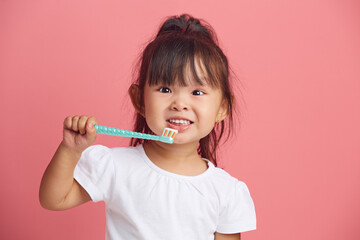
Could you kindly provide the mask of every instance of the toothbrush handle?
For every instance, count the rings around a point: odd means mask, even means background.
[[[151,140],[160,141],[168,143],[172,143],[173,141],[173,139],[169,137],[158,136],[154,135],[136,132],[126,130],[122,129],[115,128],[98,125],[94,125],[95,128],[98,134],[102,134],[109,135],[126,137],[137,138]]]

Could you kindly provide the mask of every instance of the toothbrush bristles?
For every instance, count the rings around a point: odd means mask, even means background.
[[[173,129],[169,128],[165,128],[163,132],[162,136],[169,137],[171,137],[173,140],[175,136],[178,132],[178,130]]]

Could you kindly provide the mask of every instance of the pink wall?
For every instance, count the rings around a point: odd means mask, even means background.
[[[104,205],[91,203],[63,212],[52,212],[42,209],[38,201],[38,189],[42,174],[61,139],[63,119],[68,115],[79,114],[96,115],[102,124],[130,128],[132,110],[127,97],[127,89],[131,81],[131,69],[140,50],[153,34],[165,16],[187,12],[210,21],[217,32],[222,46],[243,85],[237,84],[244,96],[240,106],[242,128],[236,131],[237,136],[222,149],[222,166],[233,175],[248,184],[255,203],[258,220],[258,230],[243,234],[243,239],[255,240],[272,239],[282,240],[323,239],[360,239],[360,5],[358,1],[343,0],[269,1],[196,1],[190,0],[176,1],[146,0],[125,1],[0,1],[0,104],[1,108],[0,181],[0,239],[104,239]],[[127,141],[118,138],[99,136],[96,143],[110,146],[126,145]]]

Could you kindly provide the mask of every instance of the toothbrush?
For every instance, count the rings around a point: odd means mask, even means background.
[[[102,134],[109,135],[127,137],[137,138],[144,139],[159,141],[166,143],[172,144],[174,140],[175,135],[179,132],[178,131],[170,128],[165,128],[161,136],[154,135],[136,132],[121,129],[109,127],[98,125],[93,125],[96,130],[98,134]]]

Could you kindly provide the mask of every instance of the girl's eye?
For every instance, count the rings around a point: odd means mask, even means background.
[[[171,93],[171,90],[169,88],[165,87],[161,87],[160,89],[159,87],[159,91],[163,93]]]
[[[204,93],[204,92],[200,90],[196,90],[191,93],[194,95],[203,95]]]

